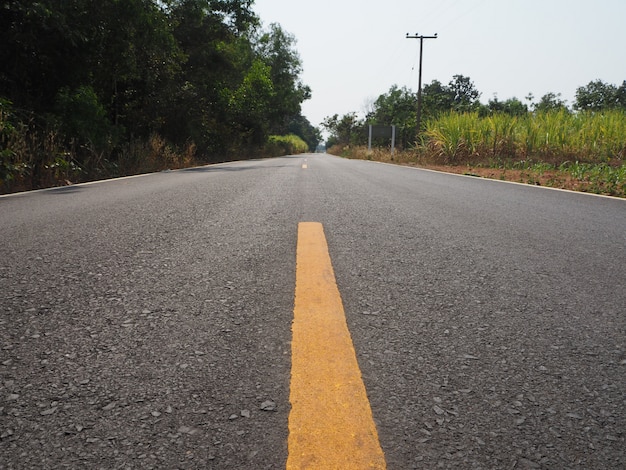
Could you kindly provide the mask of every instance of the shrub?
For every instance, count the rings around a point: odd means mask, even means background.
[[[281,136],[274,135],[269,137],[268,141],[265,147],[265,154],[272,157],[277,156],[289,155],[305,153],[308,151],[308,146],[306,142],[296,135],[290,134],[289,135]]]
[[[81,145],[89,144],[99,151],[105,150],[112,142],[115,131],[108,119],[104,106],[100,103],[94,90],[89,86],[83,86],[71,91],[67,88],[61,89],[58,94],[56,102],[57,114],[61,121],[61,130],[64,135],[76,140]]]

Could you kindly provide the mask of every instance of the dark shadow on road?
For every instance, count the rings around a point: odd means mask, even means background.
[[[84,189],[82,186],[68,185],[69,186],[65,186],[53,188],[49,189],[50,192],[54,194],[60,195],[61,194],[70,194],[80,192]]]
[[[192,172],[196,173],[213,172],[235,172],[251,170],[265,170],[273,168],[281,168],[289,166],[287,165],[276,165],[268,166],[249,165],[245,166],[215,166],[197,167],[179,170],[182,172]]]

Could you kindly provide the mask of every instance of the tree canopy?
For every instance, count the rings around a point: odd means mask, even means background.
[[[157,133],[175,146],[192,142],[205,160],[223,159],[236,153],[253,153],[264,145],[271,134],[298,133],[314,150],[319,140],[319,132],[301,115],[301,103],[311,97],[311,89],[301,82],[302,65],[292,36],[275,23],[264,29],[253,9],[253,0],[32,0],[0,0],[0,98],[2,118],[44,131],[53,130],[73,145],[73,157],[81,161],[81,149],[89,147],[88,155],[103,154],[112,162],[118,158],[124,144],[133,139],[146,139]]]
[[[422,114],[424,118],[422,125],[429,119],[435,119],[443,114],[453,112],[462,113],[477,112],[479,116],[498,114],[520,117],[530,113],[543,113],[553,111],[572,112],[559,93],[548,92],[535,102],[532,95],[527,96],[530,106],[515,97],[501,101],[496,95],[485,104],[479,101],[481,94],[469,77],[457,74],[445,85],[437,79],[424,85],[422,92]],[[322,125],[330,134],[327,147],[337,144],[346,145],[364,145],[367,141],[367,125],[397,125],[398,144],[404,147],[413,145],[417,140],[416,123],[417,93],[405,87],[393,86],[373,101],[364,119],[359,119],[356,113],[349,113],[343,116],[334,115],[326,118]],[[577,89],[575,102],[572,107],[574,111],[585,111],[596,112],[605,110],[620,109],[626,111],[626,80],[619,86],[608,84],[599,79]]]
[[[618,86],[606,83],[600,80],[596,80],[583,87],[579,87],[576,92],[576,102],[573,107],[578,110],[582,110],[599,111],[605,109],[622,109],[626,110],[626,79]]]

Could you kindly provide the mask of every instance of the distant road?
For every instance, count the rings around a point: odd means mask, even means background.
[[[626,201],[320,155],[306,155],[224,164],[0,197],[0,468],[198,468],[241,469],[284,468],[287,462],[290,376],[298,222],[322,223],[334,272],[387,468],[626,468]]]

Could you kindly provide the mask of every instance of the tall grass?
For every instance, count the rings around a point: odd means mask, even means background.
[[[514,116],[499,114],[481,116],[477,113],[448,113],[429,121],[421,140],[413,149],[399,151],[393,157],[388,149],[376,149],[369,153],[365,147],[331,147],[327,152],[350,158],[358,158],[439,168],[442,164],[456,167],[453,172],[464,166],[463,172],[496,169],[500,179],[504,179],[622,197],[626,197],[626,112],[617,110],[600,112],[572,113],[566,110]]]
[[[192,166],[199,163],[196,153],[196,147],[191,141],[181,148],[173,146],[156,133],[146,139],[136,139],[117,146],[116,150],[99,148],[90,142],[78,143],[73,139],[68,140],[55,126],[43,125],[32,116],[16,116],[8,102],[0,100],[0,193],[6,193],[62,185],[90,180]]]
[[[476,113],[448,113],[428,122],[422,146],[428,154],[441,162],[450,164],[505,159],[519,160],[526,159],[555,162],[571,161],[594,162],[622,161],[626,156],[626,111],[613,110],[597,113],[572,113],[566,110],[541,113],[530,113],[524,116],[516,117],[503,114],[481,117]]]

